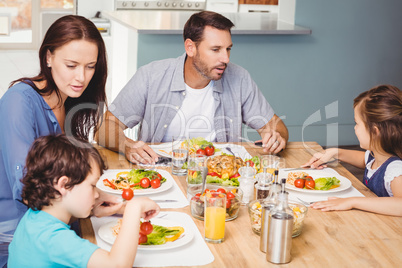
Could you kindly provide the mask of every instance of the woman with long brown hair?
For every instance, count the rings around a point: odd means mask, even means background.
[[[12,234],[19,220],[27,209],[21,198],[21,181],[25,160],[29,149],[34,140],[41,136],[64,133],[71,138],[88,140],[91,130],[97,130],[106,100],[105,87],[107,75],[107,63],[105,45],[99,32],[92,22],[80,16],[69,15],[61,18],[54,22],[47,31],[39,51],[40,71],[36,77],[25,77],[12,82],[10,87],[0,100],[0,208],[2,212],[0,216],[0,235]],[[2,267],[2,259],[0,255],[0,267]],[[112,208],[120,208],[121,204]]]

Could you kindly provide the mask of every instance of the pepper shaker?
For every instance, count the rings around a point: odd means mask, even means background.
[[[293,212],[288,205],[288,194],[285,190],[286,179],[282,179],[282,191],[278,195],[278,199],[277,204],[271,212],[268,221],[268,233],[267,246],[266,257],[267,261],[278,264],[281,264],[290,262],[291,258],[290,252],[292,243],[293,219]]]

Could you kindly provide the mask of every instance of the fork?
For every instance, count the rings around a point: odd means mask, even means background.
[[[303,200],[298,197],[296,197],[300,202],[307,206],[308,206],[317,202],[318,202],[320,201],[316,201],[308,202]]]
[[[226,147],[225,149],[230,152],[234,157],[235,155],[233,151],[232,151],[230,147]]]

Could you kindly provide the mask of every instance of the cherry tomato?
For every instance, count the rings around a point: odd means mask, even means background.
[[[221,177],[218,173],[214,172],[209,172],[208,175],[216,177]]]
[[[143,178],[142,178],[140,182],[140,186],[143,188],[148,188],[150,186],[150,182],[149,178],[145,177]]]
[[[314,179],[310,176],[305,176],[304,179],[309,179],[313,180]]]
[[[151,223],[149,222],[143,222],[142,224],[141,222],[140,229],[140,233],[145,235],[149,235],[153,231],[153,227]]]
[[[205,150],[201,149],[198,149],[196,152],[196,154],[202,155],[206,155],[206,154]]]
[[[231,199],[226,199],[226,207],[227,209],[231,207]]]
[[[215,191],[221,193],[226,194],[226,190],[222,188],[220,188]]]
[[[151,180],[150,185],[151,183],[151,187],[155,189],[160,187],[161,183],[160,179],[158,177],[157,179]]]
[[[198,193],[194,196],[199,197],[201,196],[201,193]]]
[[[228,191],[226,195],[227,197],[227,199],[231,200],[229,199],[234,199],[235,197],[235,196],[232,192]]]
[[[249,166],[252,167],[254,166],[254,162],[250,160],[247,160],[246,163],[249,163]]]
[[[210,146],[208,146],[204,149],[207,156],[212,156],[214,154],[215,150],[214,146],[208,145]]]
[[[147,236],[141,233],[139,235],[139,239],[138,244],[142,244],[147,242]]]
[[[126,200],[131,200],[134,196],[133,190],[129,188],[125,189],[123,189],[122,194],[122,198]]]
[[[206,189],[205,188],[204,193],[206,193],[210,192],[210,189]]]
[[[294,182],[294,186],[298,188],[304,188],[305,184],[305,179],[299,178],[300,179],[296,179]]]
[[[164,179],[163,178],[162,175],[158,173],[157,175],[160,180]]]
[[[307,179],[305,183],[305,187],[308,189],[313,190],[315,189],[315,181],[311,179]]]

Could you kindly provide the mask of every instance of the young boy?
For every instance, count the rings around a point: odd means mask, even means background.
[[[140,218],[147,220],[158,214],[160,209],[156,203],[147,198],[138,198],[127,203],[120,232],[110,252],[104,250],[86,240],[78,237],[68,224],[72,217],[81,218],[88,217],[99,195],[96,190],[96,184],[105,167],[101,157],[95,148],[85,142],[75,145],[63,135],[39,137],[33,144],[28,154],[26,162],[26,173],[22,181],[23,185],[22,198],[29,208],[21,220],[15,232],[14,237],[9,247],[8,267],[123,267],[131,267],[134,262],[138,243]]]

